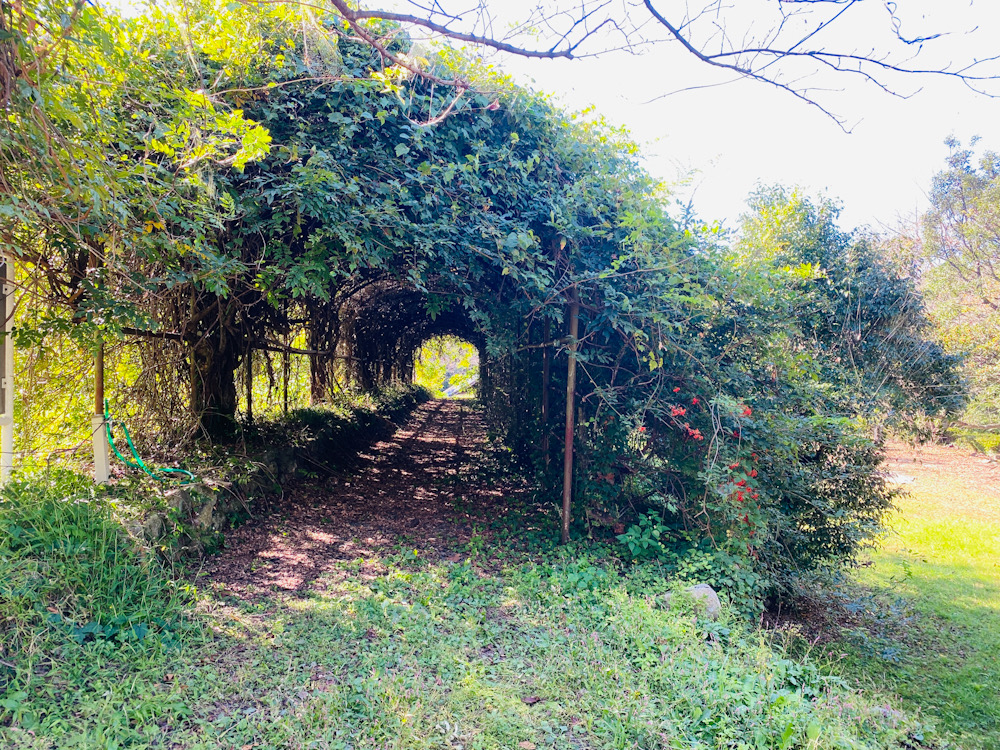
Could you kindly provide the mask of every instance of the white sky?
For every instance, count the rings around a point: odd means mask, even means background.
[[[819,98],[853,127],[848,135],[822,113],[786,93],[757,82],[746,81],[674,94],[646,104],[651,98],[706,79],[713,72],[672,44],[651,54],[638,57],[622,54],[582,60],[503,60],[503,68],[576,110],[592,105],[612,122],[626,126],[643,147],[649,171],[669,182],[694,169],[694,183],[679,191],[686,201],[693,190],[693,202],[699,217],[734,226],[753,187],[777,183],[799,186],[813,194],[822,192],[843,202],[842,227],[894,225],[898,217],[910,217],[927,206],[926,195],[934,174],[943,168],[948,151],[943,139],[953,134],[965,143],[974,135],[983,136],[982,147],[1000,149],[1000,100],[973,93],[959,80],[923,77],[895,81],[905,94],[921,89],[906,100],[894,97],[843,74],[837,85],[844,89]],[[928,66],[967,58],[970,53],[983,57],[1000,53],[1000,3],[963,0],[927,0],[939,16],[919,14],[930,28],[946,27],[964,32],[928,44],[917,62]],[[914,9],[919,0],[904,0],[899,4]]]
[[[1000,101],[973,94],[955,82],[926,83],[923,91],[905,101],[875,92],[854,95],[837,113],[847,112],[857,123],[848,135],[820,112],[782,92],[749,81],[674,95],[648,104],[648,89],[622,81],[607,64],[580,62],[536,64],[533,74],[538,88],[557,93],[559,100],[576,109],[592,104],[612,122],[626,126],[641,145],[649,171],[669,182],[694,169],[692,186],[679,189],[685,200],[693,190],[693,203],[701,218],[725,220],[730,226],[743,210],[745,199],[756,185],[777,183],[800,186],[812,194],[820,192],[842,200],[844,228],[864,224],[893,223],[898,215],[909,216],[925,207],[932,176],[943,167],[948,150],[943,141],[951,134],[966,142],[974,135],[982,135],[986,146],[1000,147],[992,138],[1000,116]]]

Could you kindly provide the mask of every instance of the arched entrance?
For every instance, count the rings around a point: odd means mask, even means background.
[[[436,398],[470,398],[475,396],[479,379],[479,352],[473,344],[457,336],[451,335],[441,335],[430,338],[421,344],[414,362],[413,383],[429,390]]]

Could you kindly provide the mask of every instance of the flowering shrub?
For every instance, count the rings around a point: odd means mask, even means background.
[[[893,277],[862,239],[837,230],[831,205],[815,205],[779,191],[763,193],[748,223],[740,256],[708,248],[697,261],[712,278],[701,287],[714,300],[699,316],[689,314],[683,337],[660,339],[654,371],[661,374],[658,398],[618,398],[616,409],[630,404],[632,425],[624,440],[607,430],[587,434],[582,450],[591,462],[601,457],[604,492],[594,493],[589,476],[579,484],[582,495],[632,512],[633,523],[618,538],[629,558],[658,557],[675,576],[687,559],[686,576],[704,575],[751,603],[787,592],[801,573],[843,564],[879,537],[894,495],[881,470],[881,446],[865,429],[887,415],[930,413],[960,405],[960,382],[951,359],[923,338],[927,322],[911,282]]]

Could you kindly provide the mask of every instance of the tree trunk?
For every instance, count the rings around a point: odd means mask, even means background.
[[[289,410],[289,391],[290,369],[290,355],[287,348],[282,353],[282,372],[283,394],[283,412],[286,416]],[[285,346],[290,346],[290,341],[286,339]]]
[[[326,357],[313,353],[310,357],[310,373],[311,377],[310,384],[311,389],[310,394],[310,400],[312,405],[320,404],[324,402],[328,399],[329,391],[329,369]]]
[[[246,416],[247,422],[252,424],[254,419],[253,410],[253,348],[248,348],[244,357],[244,366],[246,406]]]
[[[335,344],[335,318],[328,305],[323,305],[309,308],[310,324],[308,330],[308,348],[318,352],[332,350]],[[333,373],[333,358],[327,354],[312,353],[310,357],[310,401],[313,406],[329,400],[331,389],[331,382],[335,377]]]
[[[191,409],[199,418],[202,427],[210,438],[224,438],[233,435],[236,429],[237,393],[235,373],[240,359],[233,340],[225,335],[214,334],[201,339],[192,347],[190,356],[191,372]]]

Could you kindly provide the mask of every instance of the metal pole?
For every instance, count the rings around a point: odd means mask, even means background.
[[[0,258],[0,277],[2,284],[0,308],[3,318],[3,339],[0,351],[0,410],[0,483],[6,483],[9,479],[13,466],[14,432],[14,351],[12,334],[14,306],[13,302],[14,282],[14,262],[12,257]]]
[[[566,545],[569,541],[569,529],[571,517],[571,507],[573,476],[574,444],[575,391],[576,377],[576,360],[578,348],[579,316],[579,301],[575,287],[570,290],[569,325],[569,352],[566,393],[566,412],[562,514],[561,542]]]
[[[550,440],[549,427],[550,393],[549,395],[551,376],[551,348],[549,343],[551,338],[551,323],[547,318],[544,325],[543,342],[542,392],[541,397],[541,410],[542,432],[541,446],[544,457],[545,466],[548,468],[550,461],[549,438]]]
[[[109,481],[110,473],[108,443],[106,437],[104,402],[105,395],[104,382],[104,345],[102,341],[98,346],[94,361],[95,371],[94,410],[92,417],[92,435],[94,458],[94,481],[98,484],[105,484]]]

